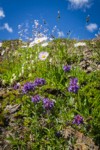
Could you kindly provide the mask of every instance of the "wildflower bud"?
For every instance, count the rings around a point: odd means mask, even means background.
[[[7,82],[4,80],[2,80],[2,84],[5,84]]]
[[[21,73],[24,74],[24,70],[23,69]]]
[[[28,76],[28,77],[32,77],[32,76],[31,72]]]
[[[29,65],[28,70],[31,70],[31,67]]]
[[[23,75],[20,73],[19,76],[20,77]]]
[[[16,76],[14,76],[13,79],[14,81],[16,78]]]
[[[15,75],[15,73],[13,73],[12,76],[13,78]]]
[[[14,81],[13,77],[10,81],[11,85]]]
[[[34,60],[31,60],[32,65],[34,62]]]
[[[32,53],[30,56],[30,60],[32,57]]]
[[[52,62],[52,58],[50,58],[49,60],[50,64]]]

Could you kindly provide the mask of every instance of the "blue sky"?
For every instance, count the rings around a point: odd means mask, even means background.
[[[70,29],[71,36],[70,34],[70,38],[85,39],[89,39],[94,38],[96,33],[100,32],[100,15],[100,0],[0,0],[0,41],[7,39],[15,39],[19,38],[18,29],[18,25],[21,25],[22,28],[19,30],[21,30],[28,27],[28,36],[30,37],[32,36],[32,32],[31,30],[34,23],[34,20],[39,20],[39,23],[48,28],[50,32],[56,24],[57,28],[57,35],[60,37],[66,37],[67,35],[67,31],[68,33]],[[86,22],[86,18],[89,14],[90,19],[88,23]],[[58,14],[58,10],[60,13],[60,19],[57,19]],[[43,24],[43,19],[47,20],[46,21],[46,25]]]

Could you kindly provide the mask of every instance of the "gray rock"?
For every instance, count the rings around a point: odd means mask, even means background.
[[[14,104],[16,105],[11,106],[13,105],[7,105],[5,109],[4,110],[9,112],[10,114],[14,113],[19,109],[21,105],[19,104]]]

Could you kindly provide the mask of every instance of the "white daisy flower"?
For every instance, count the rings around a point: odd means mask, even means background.
[[[31,43],[30,41],[29,47],[33,47],[35,44],[35,42],[33,40]]]
[[[47,52],[40,52],[39,54],[39,58],[40,60],[44,60],[48,57],[49,53]]]
[[[33,39],[35,40],[33,41],[29,44],[29,47],[33,47],[36,43],[37,44],[41,43],[47,40],[48,38],[46,36],[42,37]]]
[[[38,44],[43,42],[47,40],[47,37],[45,36],[43,37],[37,38],[36,37],[34,41],[36,45],[37,44]]]
[[[43,47],[45,47],[49,44],[46,42],[40,45]]]
[[[74,46],[74,47],[85,46],[86,46],[86,43],[82,42],[77,42],[79,43],[75,43]]]
[[[23,46],[20,47],[22,48],[27,48],[27,45],[23,45]]]

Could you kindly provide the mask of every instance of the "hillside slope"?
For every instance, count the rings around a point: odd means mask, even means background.
[[[80,41],[65,39],[57,39],[50,42],[49,41],[47,46],[41,46],[41,44],[37,44],[32,47],[22,47],[23,42],[15,44],[13,42],[13,47],[14,48],[10,47],[11,41],[7,42],[4,42],[2,47],[0,50],[1,55],[0,56],[0,85],[0,143],[1,149],[9,150],[13,149],[28,150],[47,150],[52,149],[61,150],[65,149],[80,150],[98,150],[100,145],[100,87],[100,40]],[[28,42],[23,44],[28,45]]]

